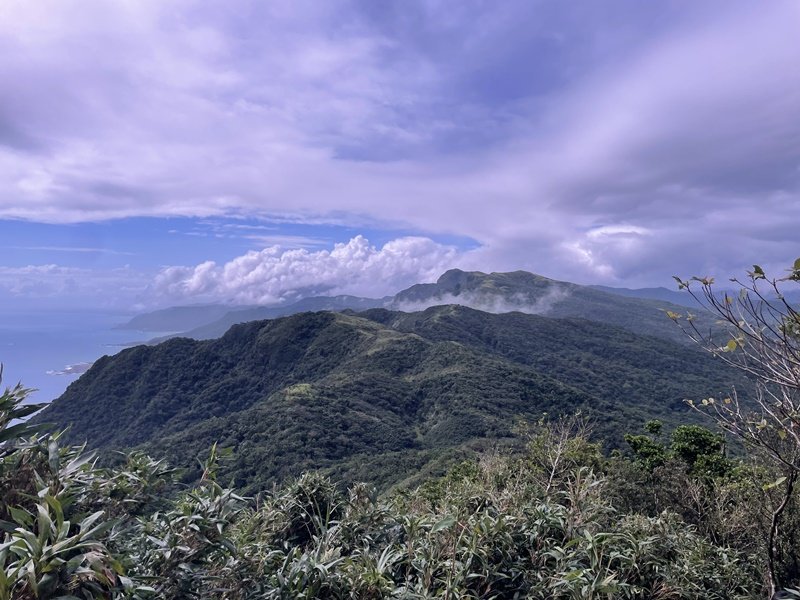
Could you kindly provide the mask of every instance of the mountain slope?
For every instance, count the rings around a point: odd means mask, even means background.
[[[654,336],[684,344],[688,343],[686,337],[665,315],[665,311],[686,312],[685,307],[656,300],[627,297],[572,283],[557,281],[523,271],[500,273],[465,272],[455,268],[443,274],[436,283],[415,285],[397,294],[390,307],[405,311],[417,311],[434,305],[457,304],[491,312],[519,311],[559,318],[572,317],[582,318],[618,326],[638,334]],[[697,323],[700,328],[714,327],[713,319],[698,310]]]
[[[142,445],[156,453],[166,453],[176,464],[189,465],[215,441],[235,449],[228,473],[252,491],[307,468],[326,468],[345,480],[366,479],[384,487],[474,449],[509,439],[516,419],[581,410],[591,414],[602,434],[619,440],[623,431],[636,430],[647,418],[686,416],[681,399],[727,389],[730,374],[705,354],[663,340],[638,336],[619,328],[577,319],[560,320],[518,313],[495,315],[459,306],[442,306],[411,314],[375,309],[359,315],[317,312],[233,326],[223,338],[206,341],[174,339],[156,346],[135,347],[102,359],[45,410],[39,419],[71,427],[67,438],[102,448],[122,448]]]
[[[138,315],[134,317],[125,323],[119,325],[114,329],[148,332],[180,332],[189,330],[217,320],[232,310],[232,306],[217,304],[201,305],[172,307]]]
[[[307,311],[331,310],[340,311],[349,309],[358,311],[382,307],[408,312],[415,312],[435,305],[458,304],[493,313],[517,311],[554,317],[578,317],[619,326],[639,334],[655,336],[688,345],[688,340],[665,315],[666,311],[684,312],[695,303],[689,295],[662,289],[664,300],[641,297],[646,290],[628,290],[581,285],[553,280],[523,271],[500,273],[466,272],[454,269],[443,274],[436,283],[414,285],[392,297],[373,299],[350,296],[314,297],[281,306],[251,307],[228,310],[213,320],[208,319],[194,327],[182,329],[182,333],[154,339],[149,343],[157,343],[179,335],[196,339],[213,339],[221,336],[234,324],[256,320],[271,319]],[[198,307],[179,307],[137,317],[132,323],[155,321],[162,324],[167,322],[163,317],[171,318]],[[714,327],[713,320],[697,307],[697,322],[701,328]],[[664,299],[682,300],[676,304]]]
[[[378,309],[362,312],[359,316],[372,319],[400,331],[413,332],[432,341],[450,340],[522,365],[529,366],[562,382],[616,405],[631,403],[645,407],[649,411],[660,411],[666,419],[670,410],[683,410],[685,398],[689,397],[688,390],[721,392],[728,389],[732,383],[741,381],[740,375],[729,369],[720,368],[712,357],[693,348],[676,348],[676,344],[655,336],[640,336],[618,327],[576,318],[557,319],[521,313],[490,314],[458,305],[433,307],[417,313],[404,313]]]
[[[289,304],[278,306],[268,306],[252,307],[229,310],[214,320],[202,323],[192,328],[188,328],[181,333],[154,339],[148,343],[158,343],[176,337],[187,337],[198,340],[219,338],[227,332],[230,327],[236,324],[253,321],[278,318],[304,312],[323,311],[364,310],[372,308],[385,306],[389,299],[374,299],[345,295],[339,295],[330,297],[315,297],[305,298]]]
[[[628,297],[654,300],[662,302],[666,302],[693,309],[697,309],[697,302],[687,293],[669,289],[664,287],[644,288],[620,288],[598,285],[592,285],[591,288],[601,291],[617,295]]]

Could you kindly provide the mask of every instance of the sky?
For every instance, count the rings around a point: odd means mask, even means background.
[[[378,297],[436,277],[450,267],[487,271],[529,270],[555,279],[628,287],[672,285],[671,275],[738,275],[755,262],[778,273],[800,255],[800,8],[795,0],[679,2],[531,0],[224,0],[4,0],[0,5],[0,308],[92,306],[141,309],[206,302],[273,303],[308,295],[347,293]]]

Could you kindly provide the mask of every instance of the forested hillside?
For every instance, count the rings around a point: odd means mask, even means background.
[[[151,600],[165,598],[202,598],[222,600],[376,600],[392,598],[472,598],[481,600],[623,598],[634,600],[746,600],[771,594],[765,575],[772,571],[785,582],[797,577],[797,552],[790,544],[768,563],[769,512],[782,495],[770,481],[775,475],[756,462],[738,463],[723,457],[723,438],[701,427],[678,427],[669,439],[661,435],[659,423],[647,424],[652,436],[631,436],[632,457],[605,454],[589,438],[583,420],[570,418],[535,424],[522,436],[522,445],[515,454],[487,452],[480,460],[461,461],[443,477],[428,477],[421,486],[378,497],[369,485],[355,484],[346,490],[319,474],[307,473],[278,487],[259,487],[254,498],[243,497],[223,483],[224,452],[213,445],[201,461],[202,474],[189,488],[175,487],[176,474],[165,461],[131,453],[111,468],[102,468],[85,448],[65,446],[63,436],[9,423],[37,408],[20,405],[26,394],[19,386],[0,397],[0,522],[5,530],[0,552],[0,598],[42,600],[65,598]],[[794,517],[785,526],[786,541],[800,529]],[[785,591],[778,598],[800,598],[800,592]]]
[[[222,336],[232,325],[257,320],[273,319],[303,312],[324,311],[362,310],[384,306],[389,299],[377,299],[363,298],[346,295],[338,296],[305,298],[285,305],[244,308],[230,311],[219,318],[212,321],[187,330],[181,335],[195,339],[212,339]]]
[[[544,413],[561,414],[582,410],[611,445],[621,445],[623,432],[657,416],[669,424],[692,418],[683,400],[726,388],[735,376],[721,364],[697,350],[655,338],[638,336],[619,328],[579,319],[555,319],[519,313],[492,314],[458,306],[442,306],[411,314],[378,309],[359,314],[304,313],[280,319],[239,324],[218,340],[174,339],[156,346],[140,346],[100,360],[38,417],[68,428],[67,440],[106,449],[141,447],[168,456],[175,464],[193,466],[195,456],[215,442],[234,451],[226,468],[238,484],[248,490],[309,469],[324,469],[345,481],[367,480],[383,488],[412,476],[419,478],[477,450],[510,442],[518,419],[538,420]]]
[[[358,314],[317,312],[235,326],[219,340],[176,339],[157,346],[133,348],[100,361],[36,420],[19,422],[40,407],[24,404],[28,392],[19,385],[0,396],[0,599],[106,598],[139,600],[192,597],[234,600],[433,598],[515,600],[523,597],[557,599],[786,600],[800,598],[800,506],[798,502],[798,312],[786,300],[752,302],[765,272],[755,266],[739,299],[714,294],[711,278],[679,282],[728,324],[728,342],[721,345],[679,314],[670,316],[708,355],[679,344],[580,319],[555,319],[519,313],[491,314],[451,304],[409,314],[377,309]],[[693,414],[710,416],[709,428],[691,423],[668,399],[693,387],[699,395]],[[747,400],[734,389],[744,371],[757,394]],[[161,457],[108,451],[138,445]],[[103,450],[102,459],[69,440],[84,441]],[[40,422],[49,418],[73,429],[62,433]],[[745,444],[733,455],[724,432]],[[800,281],[800,258],[784,280]],[[668,421],[641,419],[661,413]],[[707,396],[713,385],[723,395]]]
[[[466,272],[455,268],[443,274],[436,283],[415,285],[395,295],[392,306],[404,311],[417,310],[436,305],[455,303],[482,310],[499,313],[517,311],[559,318],[581,318],[617,326],[638,334],[659,337],[683,344],[687,343],[687,338],[664,317],[666,311],[682,311],[686,308],[669,302],[638,297],[629,297],[567,282],[554,280],[524,271],[501,273]],[[703,327],[714,327],[714,321],[701,311],[697,311],[698,324]]]

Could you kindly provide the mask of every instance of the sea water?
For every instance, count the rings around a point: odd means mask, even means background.
[[[38,389],[29,397],[28,402],[48,402],[59,396],[93,362],[102,356],[114,354],[129,346],[152,338],[156,334],[114,329],[114,327],[128,321],[132,315],[127,313],[95,310],[40,311],[2,310],[0,314],[0,361],[3,365],[3,388],[22,382],[25,387]]]

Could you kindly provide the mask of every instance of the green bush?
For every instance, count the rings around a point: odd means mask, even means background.
[[[380,498],[362,483],[343,491],[321,474],[308,473],[249,500],[217,483],[218,466],[225,453],[214,446],[197,482],[181,490],[166,464],[137,453],[111,467],[103,467],[81,447],[61,447],[58,437],[10,424],[22,411],[25,394],[15,387],[0,399],[0,431],[5,436],[0,456],[0,486],[14,493],[4,495],[0,565],[0,599],[100,598],[335,599],[432,598],[496,600],[530,598],[567,599],[743,599],[763,594],[761,563],[748,553],[759,549],[722,543],[681,516],[677,502],[654,514],[652,505],[624,512],[620,463],[650,485],[652,474],[635,461],[604,457],[579,418],[530,427],[526,449],[522,455],[488,454],[478,461],[460,463],[442,478]],[[690,435],[675,450],[690,455],[697,437]],[[673,470],[688,483],[695,475],[683,464]]]

